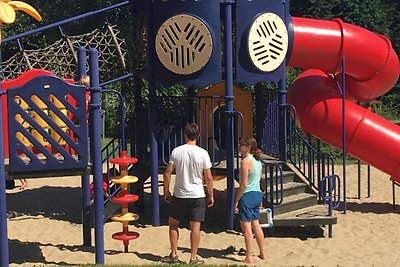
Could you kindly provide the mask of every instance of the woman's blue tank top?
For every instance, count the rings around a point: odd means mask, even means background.
[[[251,155],[247,157],[252,160],[253,167],[251,171],[249,172],[248,177],[248,181],[247,186],[244,193],[252,191],[257,191],[261,192],[260,186],[260,182],[262,171],[262,166],[261,161],[255,159],[253,155]]]

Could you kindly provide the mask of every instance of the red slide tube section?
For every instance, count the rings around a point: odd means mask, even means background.
[[[346,100],[346,144],[348,153],[391,175],[394,180],[400,181],[400,127],[362,107],[355,104],[352,100],[367,102],[389,91],[398,80],[400,71],[399,60],[388,39],[359,27],[341,22],[340,20],[324,21],[312,19],[294,18],[294,48],[289,62],[290,66],[308,69],[296,78],[289,90],[288,97],[288,102],[296,107],[298,121],[304,131],[317,137],[338,148],[342,149],[342,100],[336,85],[335,76],[341,76],[341,59],[343,55],[346,60],[346,92],[350,100]]]

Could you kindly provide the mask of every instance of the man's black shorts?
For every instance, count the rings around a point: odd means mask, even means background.
[[[169,209],[169,216],[179,221],[183,219],[185,215],[189,215],[189,220],[193,222],[200,222],[204,221],[205,217],[206,207],[206,203],[205,198],[180,198],[172,197]]]

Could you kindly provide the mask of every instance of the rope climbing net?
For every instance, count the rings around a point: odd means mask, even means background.
[[[126,61],[127,51],[125,47],[125,40],[120,37],[120,32],[116,25],[107,23],[100,28],[84,34],[75,36],[69,36],[63,33],[63,38],[44,48],[32,50],[28,50],[21,48],[20,51],[7,60],[1,63],[3,74],[5,79],[13,79],[19,76],[23,73],[31,69],[37,68],[44,69],[51,71],[56,75],[60,77],[75,77],[77,70],[77,50],[80,45],[86,48],[95,47],[99,52],[99,60],[100,76],[104,82],[118,76],[124,72],[126,68]]]

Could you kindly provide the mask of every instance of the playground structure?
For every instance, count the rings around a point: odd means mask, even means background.
[[[387,92],[397,82],[400,70],[399,61],[388,40],[366,30],[336,20],[327,22],[318,20],[291,17],[288,11],[289,1],[225,1],[221,3],[213,1],[198,1],[158,0],[152,2],[148,10],[144,10],[148,18],[148,69],[150,113],[148,124],[150,139],[146,139],[147,131],[134,132],[135,153],[141,158],[148,156],[152,163],[151,174],[153,225],[160,225],[159,211],[158,176],[160,159],[166,160],[170,151],[182,142],[182,129],[187,122],[196,122],[203,127],[201,145],[209,150],[215,167],[223,159],[226,163],[227,191],[228,195],[227,214],[227,227],[231,229],[233,225],[234,180],[236,176],[237,160],[234,144],[243,133],[247,134],[252,117],[234,107],[239,95],[234,90],[234,82],[253,85],[261,81],[278,83],[278,88],[269,102],[258,90],[255,101],[257,116],[255,122],[257,140],[266,153],[278,156],[281,161],[291,163],[298,168],[292,147],[293,133],[286,130],[292,111],[286,100],[285,70],[287,65],[309,70],[300,75],[289,89],[289,102],[295,106],[298,120],[304,131],[342,149],[391,175],[395,181],[399,182],[398,164],[395,147],[400,146],[399,127],[354,104],[351,100],[346,100],[346,92],[355,100],[368,101]],[[46,149],[48,145],[33,138],[27,138],[47,159],[47,163],[58,174],[75,170],[82,175],[83,191],[86,192],[88,177],[86,171],[89,160],[93,163],[92,171],[95,181],[95,199],[103,199],[101,184],[101,152],[100,138],[93,129],[90,134],[92,155],[90,159],[84,157],[88,150],[88,143],[77,146],[74,139],[65,133],[65,126],[76,127],[67,116],[73,109],[69,101],[54,102],[42,101],[53,108],[52,112],[65,123],[56,122],[52,119],[44,120],[57,134],[52,135],[36,120],[25,117],[29,124],[37,127],[36,132],[51,142],[51,150]],[[156,83],[166,86],[178,83],[191,88],[197,88],[224,82],[224,92],[216,96],[203,95],[176,98],[156,96]],[[30,157],[32,164],[21,163],[21,153],[10,154],[10,165],[9,174],[16,179],[19,171],[37,171],[38,175],[49,174],[47,169],[35,168],[35,163],[42,162],[32,151],[22,146],[22,152]],[[91,51],[91,93],[92,125],[100,125],[99,102],[100,86],[95,56],[95,51]],[[14,111],[7,117],[16,118],[8,132],[10,147],[20,147],[28,142],[19,135],[27,132],[27,124],[20,119],[27,113]],[[104,263],[104,238],[102,234],[104,207],[98,200],[95,204],[96,226],[96,263]],[[51,80],[63,89],[65,96],[74,90],[79,94],[80,103],[86,103],[86,87],[69,85],[56,77],[45,76],[33,79],[32,83]],[[135,129],[139,129],[137,125],[143,125],[143,106],[140,102],[140,87],[135,99]],[[33,100],[23,100],[43,118],[47,116],[42,106]],[[127,230],[128,224],[123,220],[124,246],[127,252],[128,240],[138,237]],[[6,230],[0,229],[2,233],[1,254],[3,262],[7,262]],[[79,56],[79,77],[86,75],[85,56],[81,50]],[[26,95],[28,90],[14,91],[14,87],[6,96],[20,103],[19,94]],[[129,184],[137,179],[125,179],[112,181],[121,182],[123,193]],[[62,154],[67,164],[61,163],[52,153],[54,148]],[[233,24],[235,28],[235,62],[232,57],[233,44],[231,36]],[[217,120],[213,114],[218,110],[225,110],[224,120]],[[333,174],[333,169],[321,174],[314,186],[318,188],[320,179]],[[122,217],[126,214],[130,221],[138,218],[123,208]],[[116,79],[136,78],[136,74],[128,73]],[[107,9],[120,8],[131,3],[126,1]],[[214,140],[223,153],[216,156]],[[17,86],[27,87],[35,85],[23,82]],[[88,244],[87,232],[84,228],[84,243]],[[119,147],[123,152],[126,145],[123,139]],[[72,148],[73,153],[65,154],[67,146]],[[370,49],[376,53],[376,57],[369,57]],[[275,142],[276,146],[269,150],[269,142]],[[367,136],[378,135],[383,138],[372,139]],[[60,136],[67,144],[57,142]],[[26,109],[26,105],[18,105],[18,109]],[[380,153],[391,156],[390,161]],[[366,50],[359,49],[367,42]],[[138,201],[135,196],[128,201]],[[86,105],[81,105],[80,110],[86,109]],[[221,34],[221,18],[224,26]],[[219,59],[223,50],[223,62]],[[79,141],[88,142],[82,136]],[[147,142],[151,153],[147,154]],[[344,181],[344,204],[346,198]],[[14,103],[7,102],[8,108]],[[236,20],[231,20],[234,12]],[[307,163],[315,162],[308,158]],[[83,202],[89,202],[85,196]]]

